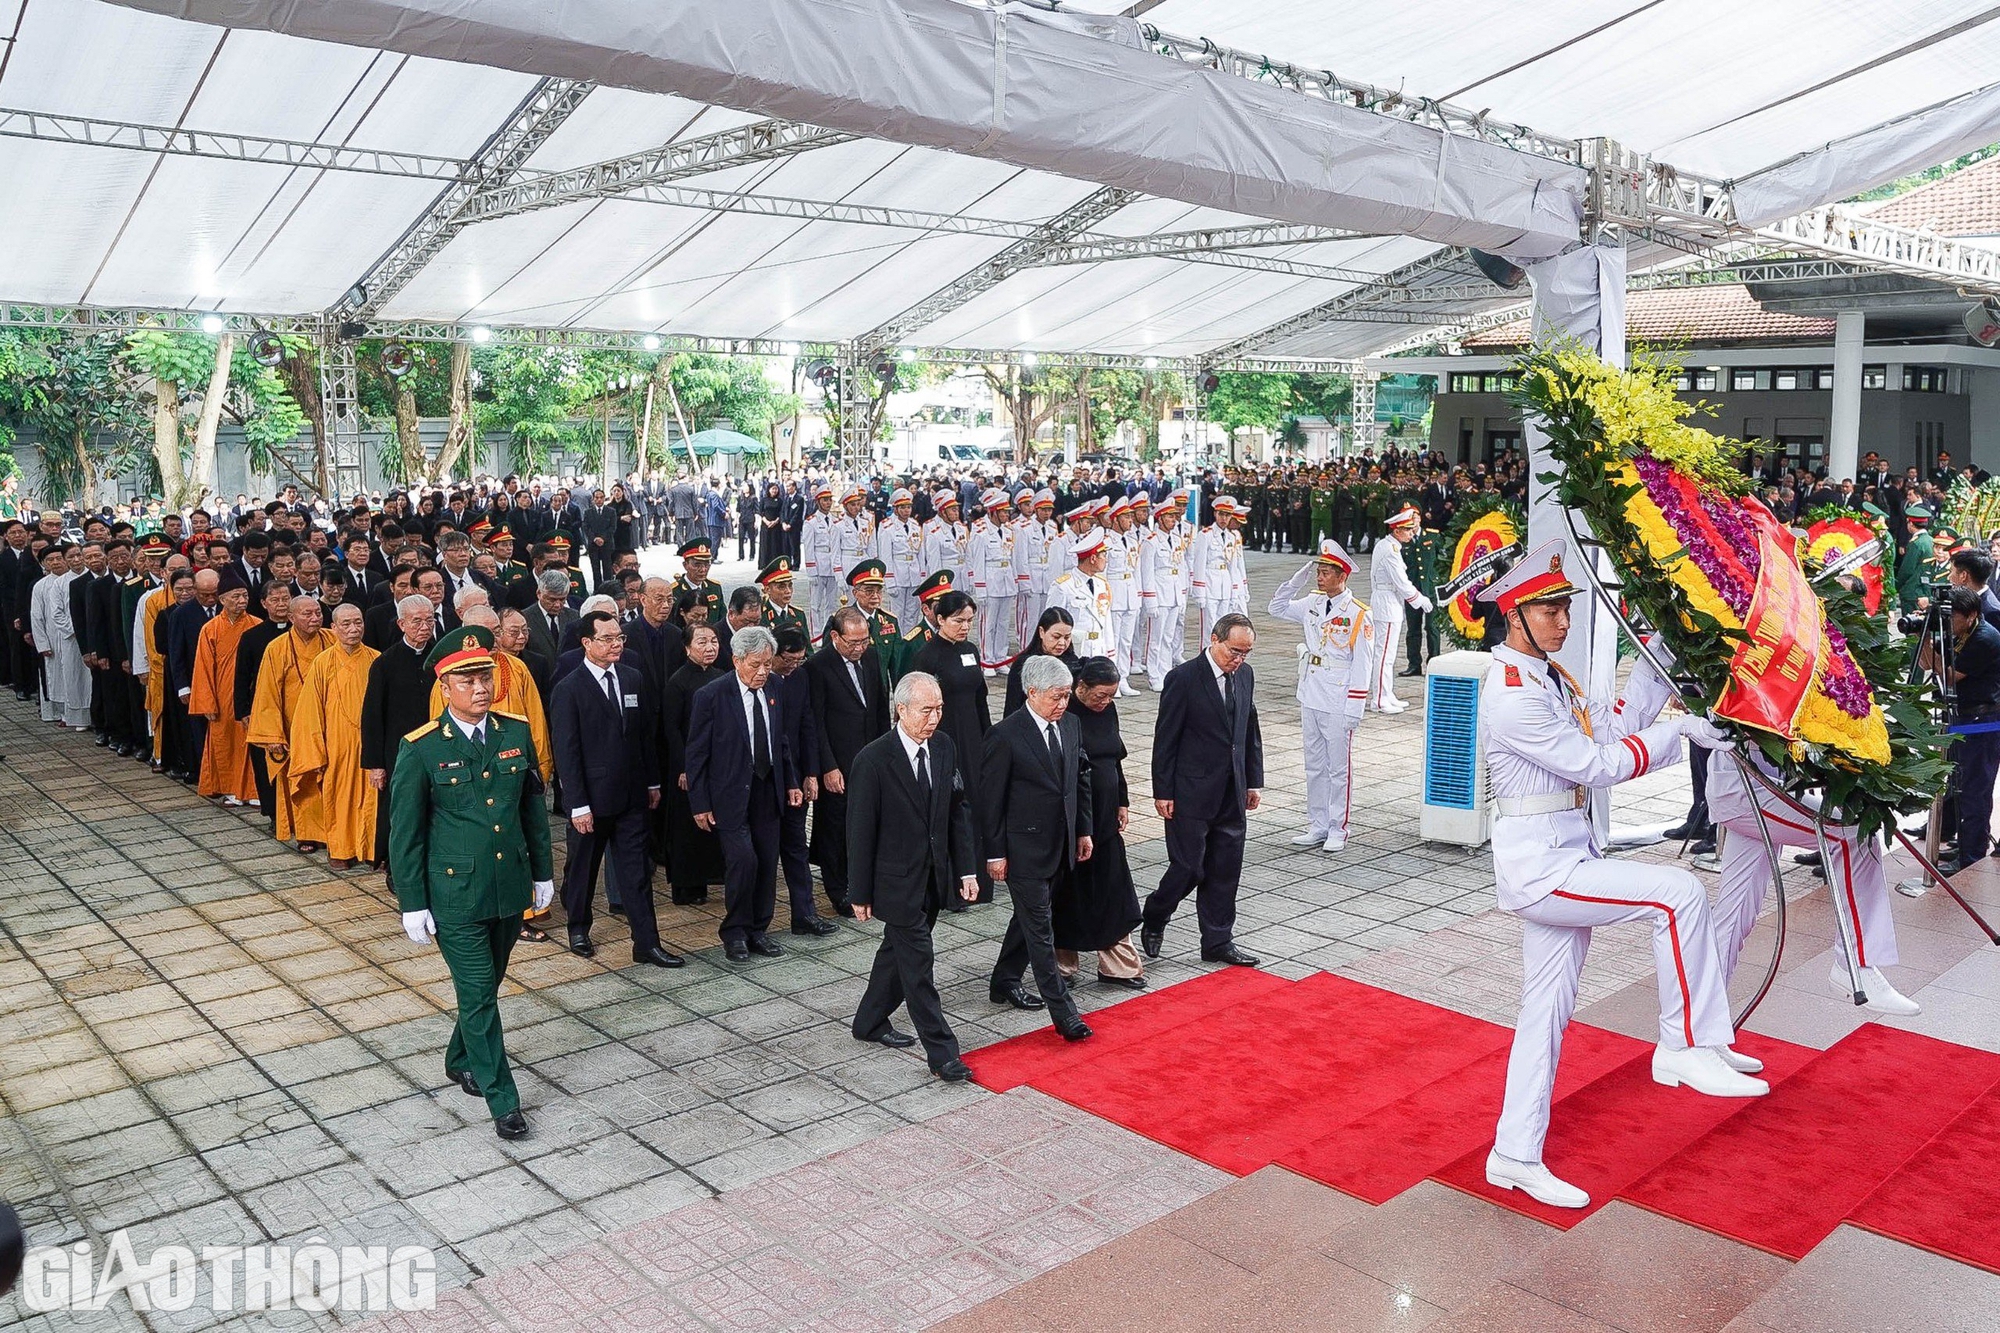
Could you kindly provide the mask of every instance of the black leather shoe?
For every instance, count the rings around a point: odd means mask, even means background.
[[[870,1042],[896,1049],[903,1049],[916,1045],[916,1038],[890,1026],[885,1028],[879,1034],[869,1037],[857,1038],[863,1041]]]
[[[965,1082],[971,1078],[971,1071],[960,1059],[952,1058],[933,1070],[941,1080],[948,1082]]]
[[[656,945],[646,948],[634,949],[634,962],[669,968],[679,968],[684,966],[684,959],[660,946]]]
[[[1681,841],[1690,838],[1697,830],[1691,825],[1684,823],[1665,830],[1662,835],[1663,839],[1669,841]]]
[[[817,917],[806,921],[794,921],[790,928],[791,934],[803,936],[821,937],[835,933],[840,928],[832,922]]]
[[[1140,933],[1142,950],[1147,958],[1159,958],[1164,934],[1164,926],[1157,926],[1142,924]]]
[[[1688,850],[1691,856],[1701,856],[1715,854],[1717,850],[1717,844],[1713,837],[1708,837],[1690,845]]]
[[[477,1097],[482,1095],[475,1078],[466,1070],[454,1071],[447,1070],[447,1076],[452,1081],[467,1095]]]
[[[1816,851],[1797,854],[1793,859],[1795,864],[1810,866],[1818,866],[1822,864],[1822,856]]]
[[[784,956],[785,950],[780,944],[766,936],[758,936],[748,941],[747,946],[750,952],[766,958],[775,958]]]
[[[585,958],[591,958],[595,956],[596,950],[586,932],[573,930],[568,933],[568,946],[573,953]]]
[[[1113,977],[1098,973],[1096,979],[1101,984],[1137,991],[1142,991],[1148,988],[1148,984],[1143,976],[1125,977]]]
[[[742,963],[749,961],[750,953],[746,945],[740,941],[726,941],[725,946],[725,956],[729,961]]]
[[[993,1003],[1007,1005],[1020,1010],[1037,1010],[1045,1007],[1041,998],[1025,990],[1023,986],[1017,984],[1005,989],[989,988],[989,998]]]
[[[847,899],[843,898],[832,902],[833,909],[838,916],[851,919],[856,915],[851,903]]]
[[[502,1139],[511,1141],[527,1137],[530,1131],[527,1121],[521,1111],[516,1110],[496,1119],[495,1124],[496,1133]]]
[[[1066,1041],[1074,1042],[1086,1039],[1092,1035],[1092,1030],[1077,1014],[1055,1016],[1054,1027]]]
[[[1223,963],[1237,966],[1254,967],[1259,965],[1260,961],[1258,957],[1242,952],[1233,943],[1214,950],[1204,950],[1201,955],[1203,962]]]

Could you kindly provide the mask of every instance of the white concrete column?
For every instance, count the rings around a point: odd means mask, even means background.
[[[1859,448],[1861,388],[1865,334],[1865,317],[1863,311],[1839,311],[1836,320],[1832,389],[1827,462],[1829,478],[1836,482],[1854,477],[1858,468]]]

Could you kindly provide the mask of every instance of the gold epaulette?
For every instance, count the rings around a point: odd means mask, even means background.
[[[906,641],[915,639],[922,631],[924,627],[920,625],[905,633],[903,636]]]
[[[528,720],[524,713],[512,712],[492,708],[493,715],[508,718],[525,724]]]
[[[440,725],[438,719],[433,719],[422,726],[404,735],[403,740],[413,742],[438,729]]]

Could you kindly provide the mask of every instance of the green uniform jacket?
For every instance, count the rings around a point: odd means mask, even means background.
[[[892,684],[913,669],[915,659],[936,635],[927,622],[920,620],[916,627],[904,634],[895,644],[895,657],[890,669]]]
[[[708,607],[708,624],[719,624],[723,617],[723,591],[720,584],[712,580],[708,580],[699,585],[689,584],[683,574],[672,581],[670,592],[676,601],[682,592],[692,590],[700,601]]]
[[[1442,534],[1429,530],[1420,530],[1419,534],[1405,545],[1403,554],[1406,571],[1420,592],[1435,602],[1439,571],[1439,562]]]
[[[1902,611],[1907,614],[1915,614],[1917,598],[1925,596],[1933,576],[1934,542],[1930,532],[1920,530],[1912,536],[1896,566],[1895,580]]]
[[[390,869],[401,912],[430,910],[439,923],[489,921],[522,913],[530,906],[534,882],[551,880],[554,874],[549,819],[540,797],[538,759],[527,722],[521,718],[494,712],[488,714],[484,747],[475,747],[452,723],[435,720],[405,736],[399,747],[390,788]]]
[[[767,599],[762,608],[762,624],[774,631],[788,627],[795,628],[810,642],[809,626],[804,611],[795,604],[781,611]]]

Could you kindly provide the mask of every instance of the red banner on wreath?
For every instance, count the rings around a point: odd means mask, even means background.
[[[1758,532],[1760,568],[1744,628],[1746,640],[1737,647],[1730,664],[1731,679],[1714,711],[1724,719],[1794,738],[1794,724],[1822,664],[1825,648],[1819,603],[1789,544],[1781,549],[1767,530]]]

